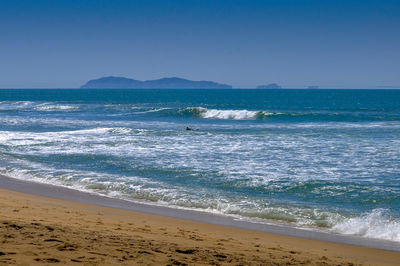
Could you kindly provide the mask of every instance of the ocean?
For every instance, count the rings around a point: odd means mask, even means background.
[[[230,216],[259,223],[283,224],[295,227],[400,242],[400,90],[263,90],[241,89],[214,90],[128,89],[1,89],[0,94],[0,174],[20,179],[53,184],[116,198],[178,208],[190,209]]]

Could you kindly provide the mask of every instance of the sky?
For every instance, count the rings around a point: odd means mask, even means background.
[[[74,0],[0,0],[0,88],[76,88],[89,80],[105,76],[122,76],[142,80],[156,79],[163,77],[180,77],[195,80],[210,80],[244,88],[250,88],[262,84],[277,83],[284,87],[298,88],[314,85],[324,88],[370,88],[382,86],[400,86],[400,0],[378,0],[271,0],[267,1],[235,0],[148,0],[134,1],[112,0],[108,1]]]

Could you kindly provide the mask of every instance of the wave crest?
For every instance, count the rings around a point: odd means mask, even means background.
[[[75,110],[79,109],[79,106],[67,105],[39,105],[41,106],[37,106],[35,109],[39,111],[68,111]]]
[[[371,212],[358,217],[351,218],[337,224],[332,228],[333,231],[338,233],[351,235],[355,235],[365,237],[378,239],[382,239],[394,241],[400,241],[400,221],[396,219],[391,216],[389,211],[385,209],[376,209]]]
[[[201,118],[210,119],[214,119],[237,120],[251,120],[264,118],[264,117],[273,115],[273,113],[265,111],[240,110],[231,110],[209,109],[201,107],[191,107],[189,108],[185,108],[179,112],[183,114],[187,114]]]

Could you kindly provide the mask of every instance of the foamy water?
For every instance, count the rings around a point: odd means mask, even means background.
[[[387,240],[400,241],[400,91],[266,91],[242,90],[238,91],[148,90],[60,90],[55,100],[51,90],[8,90],[0,92],[0,173],[17,178],[54,184],[115,197],[227,215],[262,222],[282,223],[306,228]],[[194,130],[184,130],[188,126]]]

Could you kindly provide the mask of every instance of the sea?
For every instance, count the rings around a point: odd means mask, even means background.
[[[312,230],[400,242],[400,90],[280,89],[275,90],[231,89],[217,90],[187,89],[0,89],[0,174],[20,179],[56,185],[130,201],[212,213],[260,223],[277,224]]]

